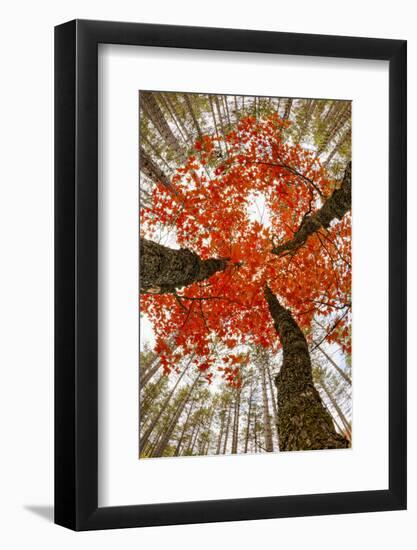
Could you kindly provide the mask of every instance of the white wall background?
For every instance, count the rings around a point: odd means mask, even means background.
[[[368,544],[379,549],[415,547],[417,512],[416,470],[417,456],[416,433],[416,354],[414,344],[417,325],[415,316],[417,263],[416,258],[417,217],[416,168],[414,153],[417,149],[416,117],[417,71],[417,41],[413,3],[407,0],[387,1],[353,1],[339,5],[330,0],[287,2],[249,1],[245,0],[197,2],[158,0],[147,4],[125,0],[41,0],[37,2],[15,0],[2,9],[1,29],[0,144],[1,150],[0,173],[0,234],[1,252],[0,289],[1,379],[0,388],[0,544],[7,549],[30,547],[52,549],[89,548],[93,545],[102,548],[211,548],[215,545],[248,548],[286,545],[290,548],[350,549]],[[409,232],[409,339],[409,511],[401,512],[167,527],[76,534],[52,524],[53,472],[53,110],[53,26],[75,17],[82,18],[244,28],[298,32],[403,38],[409,41]]]

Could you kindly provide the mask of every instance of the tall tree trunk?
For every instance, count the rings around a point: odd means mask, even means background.
[[[322,345],[318,344],[313,340],[313,344],[315,344],[315,348],[317,348],[324,356],[336,370],[341,377],[350,385],[352,384],[352,380],[351,379],[335,362],[326,352],[321,346]]]
[[[145,432],[140,438],[140,446],[144,446],[148,440],[152,432],[162,415],[165,411],[180,382],[187,371],[193,359],[194,355],[193,354],[181,374],[178,378],[174,386],[164,401],[158,413],[152,421],[150,425]]]
[[[194,436],[197,429],[197,424],[194,424],[193,427],[188,443],[188,445],[185,454],[189,454],[191,450],[194,439]]]
[[[350,125],[349,125],[340,137],[339,139],[323,163],[323,166],[327,167],[335,155],[346,142],[350,136],[351,134],[351,130]]]
[[[289,119],[290,114],[293,101],[291,98],[288,98],[285,107],[283,118],[285,120]]]
[[[172,151],[175,152],[179,161],[183,161],[185,157],[184,151],[178,141],[167,121],[162,110],[159,106],[156,97],[158,96],[153,92],[141,92],[140,97],[140,105],[145,115],[149,117],[153,124]]]
[[[319,383],[321,387],[327,396],[332,405],[343,424],[344,428],[350,439],[351,439],[351,426],[343,413],[336,400],[332,393],[323,379],[324,378],[320,376]]]
[[[151,392],[145,392],[144,395],[139,397],[140,405],[140,420],[141,430],[143,430],[143,427],[148,419],[149,410],[155,398],[155,394],[158,394],[160,391],[160,386],[166,376],[162,373],[156,382],[155,381],[155,386]]]
[[[213,421],[216,406],[213,403],[212,408],[212,410],[210,416],[208,427],[208,437],[205,445],[203,449],[203,454],[208,454],[211,442],[212,436],[212,431],[211,429]]]
[[[302,124],[301,122],[298,137],[298,143],[301,143],[307,131],[314,112],[316,103],[315,100],[306,100],[305,113],[303,117]]]
[[[217,137],[220,136],[220,133],[217,125],[214,108],[212,98],[213,97],[209,95],[209,100],[211,112],[214,124],[215,133]],[[220,153],[223,154],[222,148],[220,142],[219,145]]]
[[[150,179],[155,183],[161,183],[171,194],[177,195],[177,192],[175,188],[171,183],[170,179],[154,160],[151,157],[145,150],[141,145],[139,149],[140,157],[140,170]]]
[[[345,430],[341,427],[335,416],[330,410],[325,401],[322,399],[323,404],[331,417],[338,433],[343,434],[344,434]]]
[[[231,406],[229,402],[228,408],[227,421],[226,425],[226,429],[224,443],[223,450],[223,454],[226,454],[227,448],[228,438],[230,425],[231,413]]]
[[[191,415],[196,401],[194,398],[190,404],[190,405],[185,422],[184,423],[182,432],[176,448],[174,454],[174,456],[179,456],[182,444],[183,443],[185,434],[188,428]]]
[[[227,96],[222,96],[224,105],[225,106],[225,110],[227,117],[229,128],[229,130],[231,126],[231,122],[229,110],[227,100]]]
[[[195,446],[195,445],[197,441],[201,426],[201,423],[199,422],[196,427],[196,430],[193,442],[192,443],[190,449],[190,453],[192,456]]]
[[[175,112],[175,109],[172,108],[172,105],[167,97],[167,95],[161,92],[159,93],[159,97],[165,108],[170,115],[181,137],[184,142],[185,148],[189,147],[191,139],[188,134],[184,134],[183,129],[180,125]]]
[[[194,112],[191,101],[189,97],[189,94],[185,93],[184,96],[186,104],[192,118],[195,127],[197,131],[198,137],[201,141],[203,136],[203,135],[197,119]]]
[[[226,154],[228,157],[228,147],[226,139],[226,135],[223,122],[222,116],[220,108],[220,105],[217,94],[215,97],[215,101],[217,109],[220,122],[220,124],[223,136],[225,146],[226,150]]]
[[[168,423],[163,435],[158,443],[155,447],[152,453],[152,457],[159,457],[163,456],[164,452],[168,445],[172,435],[176,427],[178,421],[186,405],[188,395],[181,400],[176,409],[174,415]]]
[[[263,419],[265,438],[265,449],[268,453],[273,451],[273,445],[271,425],[271,418],[269,410],[267,391],[266,383],[265,362],[265,358],[263,358],[261,369],[262,394],[263,400]]]
[[[201,260],[199,256],[193,252],[187,249],[173,249],[140,237],[140,277],[141,293],[154,293],[152,294],[175,292],[177,288],[190,285],[195,282],[204,280],[212,276],[216,272],[224,270],[227,264],[227,260],[223,259],[213,259]]]
[[[237,390],[236,394],[234,410],[233,431],[232,444],[231,454],[237,454],[238,443],[239,427],[240,400],[240,390]]]
[[[160,364],[157,356],[156,356],[153,361],[151,365],[142,373],[140,375],[140,389],[143,390],[148,383],[158,370],[160,366]]]
[[[152,456],[162,456],[165,449],[166,448],[177,425],[177,423],[184,409],[190,398],[199,379],[200,379],[201,373],[199,372],[198,374],[186,395],[179,405],[176,411],[165,432],[163,437],[158,445],[155,450]]]
[[[311,362],[307,343],[304,335],[294,319],[290,311],[283,307],[267,285],[265,291],[265,296],[273,322],[283,348],[283,364],[276,380],[278,395],[278,423],[280,447],[280,451],[344,448],[349,447],[349,441],[335,431],[332,419],[324,407],[319,394],[313,383]]]
[[[219,455],[220,453],[224,430],[225,420],[226,415],[226,411],[225,409],[221,411],[220,416],[220,426],[218,438],[217,443],[216,454]]]
[[[248,407],[248,411],[246,429],[245,442],[244,453],[248,453],[249,436],[250,432],[251,416],[252,405],[253,389],[253,382],[251,382],[249,397]]]
[[[277,446],[279,450],[279,442],[278,423],[278,419],[277,400],[275,399],[273,383],[271,374],[270,369],[269,362],[267,365],[267,370],[269,386],[269,390],[270,392],[273,409],[273,416],[274,424],[277,440]]]

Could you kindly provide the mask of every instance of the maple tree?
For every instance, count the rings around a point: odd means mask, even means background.
[[[151,321],[156,338],[155,350],[164,373],[169,374],[183,357],[190,357],[204,380],[211,384],[214,376],[222,376],[231,387],[239,389],[242,383],[241,368],[249,362],[252,349],[284,350],[284,362],[276,381],[278,389],[278,427],[281,450],[346,447],[350,443],[337,433],[314,385],[308,340],[314,319],[321,318],[327,342],[337,342],[346,353],[350,353],[351,274],[350,165],[346,167],[341,181],[331,177],[316,153],[284,137],[290,122],[273,113],[263,117],[245,116],[228,132],[221,135],[205,135],[200,132],[191,154],[187,156],[169,180],[159,178],[146,205],[141,206],[141,310]],[[161,227],[169,228],[175,238],[175,247],[157,243]],[[251,205],[263,204],[264,214],[256,219],[251,214]]]

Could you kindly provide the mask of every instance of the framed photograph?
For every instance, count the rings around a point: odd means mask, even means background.
[[[394,40],[76,20],[55,28],[55,523],[76,530],[86,530],[406,509],[406,41]]]

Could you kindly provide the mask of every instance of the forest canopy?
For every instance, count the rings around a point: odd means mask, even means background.
[[[140,92],[140,313],[149,328],[141,350],[140,375],[140,457],[340,448],[351,446],[350,362],[351,350],[351,102],[155,92]]]

